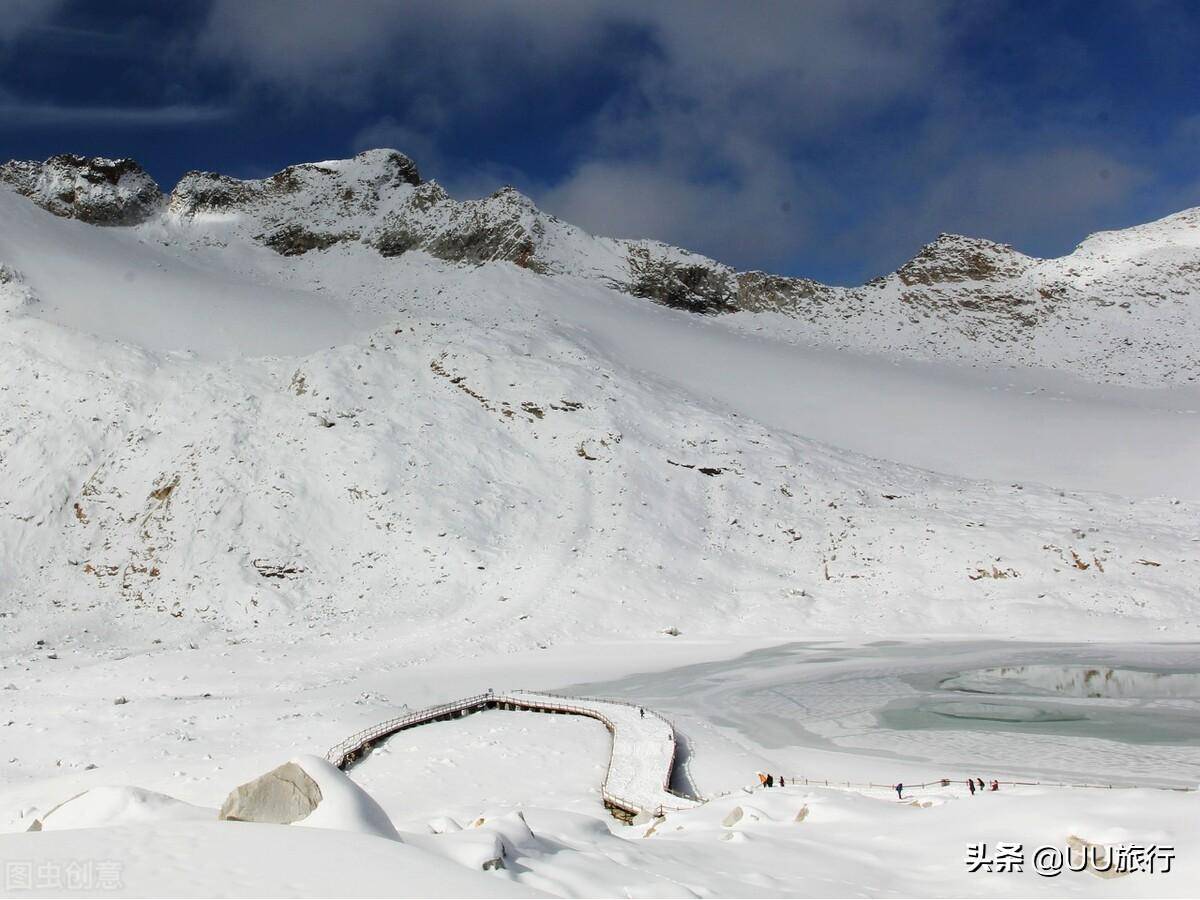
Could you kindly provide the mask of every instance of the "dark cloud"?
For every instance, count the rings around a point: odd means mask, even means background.
[[[0,12],[0,45],[17,37],[51,20],[63,4],[63,0],[6,0]]]

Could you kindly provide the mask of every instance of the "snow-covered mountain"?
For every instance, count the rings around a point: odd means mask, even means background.
[[[6,854],[33,875],[103,861],[129,893],[695,895],[860,893],[963,896],[983,883],[961,864],[964,838],[1041,845],[1133,839],[1181,848],[1174,880],[1128,880],[1163,894],[1194,894],[1195,794],[1153,788],[1195,785],[1195,640],[1200,634],[1200,389],[1195,380],[1196,212],[1088,240],[1064,260],[1032,260],[1001,244],[943,236],[891,276],[853,290],[733,269],[658,242],[600,239],[547,215],[514,190],[459,203],[394,150],[294,167],[260,181],[193,172],[166,195],[135,162],[66,157],[0,166],[0,826]],[[618,697],[675,721],[678,787],[710,800],[639,826],[618,825],[600,803],[609,737],[597,721],[505,710],[420,726],[379,745],[347,779],[311,756],[380,721],[496,686]],[[223,799],[293,756],[318,775],[319,810],[291,826],[216,821]],[[1019,890],[1088,893],[1088,872],[1049,880],[1030,872]],[[1005,780],[986,800],[965,793],[966,774]],[[1142,785],[1130,790],[1013,786],[1031,781]],[[787,787],[748,789],[756,771],[787,774]],[[1090,702],[1071,683],[1130,685]]]
[[[1200,375],[1200,210],[1194,208],[1143,226],[1090,236],[1065,258],[1041,260],[989,240],[942,234],[895,272],[855,288],[830,287],[808,279],[736,271],[711,259],[657,242],[596,238],[539,210],[530,199],[509,187],[481,200],[456,202],[435,181],[422,181],[415,162],[394,150],[374,150],[346,160],[292,166],[264,180],[244,181],[212,173],[188,173],[167,198],[135,161],[59,156],[45,162],[11,162],[0,168],[0,179],[54,214],[96,224],[139,224],[154,216],[189,227],[194,238],[205,241],[254,241],[289,257],[348,243],[362,243],[388,258],[418,249],[440,260],[478,264],[504,260],[537,273],[582,276],[666,305],[703,313],[783,313],[769,326],[778,335],[826,346],[963,362],[1062,369],[1098,381],[1149,386],[1195,382]],[[743,320],[743,327],[761,327],[760,319]]]
[[[293,166],[262,181],[193,172],[165,196],[134,162],[63,157],[0,167],[0,336],[0,587],[13,641],[68,623],[147,631],[252,630],[271,621],[320,628],[372,626],[391,639],[525,646],[589,634],[727,633],[842,631],[1196,630],[1195,395],[1083,385],[1052,372],[993,375],[895,362],[897,356],[1057,369],[1069,376],[1162,387],[1195,380],[1200,247],[1197,210],[1125,232],[1093,236],[1063,260],[1034,260],[1002,245],[944,235],[890,277],[853,290],[733,269],[661,243],[598,238],[548,215],[511,188],[477,201],[454,201],[401,153],[377,149],[347,160]],[[887,357],[805,350],[799,343],[891,355]]]

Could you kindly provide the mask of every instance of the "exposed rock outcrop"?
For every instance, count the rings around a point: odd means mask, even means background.
[[[896,274],[905,285],[929,285],[986,280],[1002,276],[1011,277],[1021,274],[1032,261],[1008,245],[965,236],[942,233],[932,242],[924,246],[913,259],[898,269]]]
[[[163,195],[154,179],[136,162],[130,159],[91,158],[62,153],[43,162],[29,161],[10,161],[0,166],[0,182],[6,183],[41,207],[58,216],[77,219],[94,225],[129,226],[145,221],[161,207]]]
[[[325,759],[309,755],[301,755],[267,773],[234,789],[228,796],[219,813],[221,819],[279,824],[290,824],[364,833],[399,841],[400,836],[386,813],[368,793]]]
[[[655,301],[667,306],[703,313],[713,313],[736,310],[737,282],[733,271],[704,257],[684,253],[675,258],[654,254],[646,246],[629,246],[628,255],[630,279],[623,287],[634,295]]]
[[[737,293],[735,304],[737,310],[753,312],[774,311],[796,312],[802,309],[834,301],[838,295],[838,290],[810,279],[773,275],[759,271],[737,273]]]
[[[361,229],[400,189],[410,190],[422,182],[415,162],[395,150],[373,150],[362,153],[352,159],[293,165],[265,179],[241,180],[210,172],[188,172],[169,195],[168,213],[183,222],[210,215],[235,216],[255,231],[254,237],[288,256],[296,244],[280,238],[279,234],[302,233],[334,236],[327,242],[318,241],[298,252],[327,247],[341,240],[356,240]]]

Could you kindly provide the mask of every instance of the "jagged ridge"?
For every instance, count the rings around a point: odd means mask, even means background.
[[[942,233],[895,272],[854,288],[831,287],[809,279],[735,270],[709,258],[654,241],[598,238],[541,211],[529,198],[510,187],[478,200],[456,201],[436,182],[423,180],[415,163],[401,152],[365,150],[353,159],[294,165],[264,180],[241,180],[209,172],[188,172],[167,198],[137,162],[62,155],[43,162],[11,162],[0,167],[0,179],[54,214],[101,225],[136,225],[161,212],[173,222],[203,232],[205,241],[248,239],[289,257],[351,244],[366,245],[387,258],[418,250],[452,263],[481,264],[503,260],[540,274],[583,276],[661,304],[698,313],[773,312],[787,315],[775,327],[807,342],[936,358],[949,354],[974,361],[1044,365],[1078,370],[1101,380],[1178,384],[1200,378],[1200,329],[1194,299],[1200,292],[1200,244],[1196,209],[1135,229],[1092,236],[1066,258],[1046,260],[1032,258],[1003,243]]]

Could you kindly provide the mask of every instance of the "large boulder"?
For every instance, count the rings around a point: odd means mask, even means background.
[[[219,818],[240,821],[290,824],[304,819],[314,811],[322,800],[322,793],[316,781],[295,762],[288,762],[234,789],[227,797],[219,812]]]
[[[297,757],[269,772],[234,789],[227,798],[219,814],[219,818],[241,821],[289,824],[357,832],[400,841],[399,835],[387,814],[371,796],[332,764],[317,756],[305,755]]]

